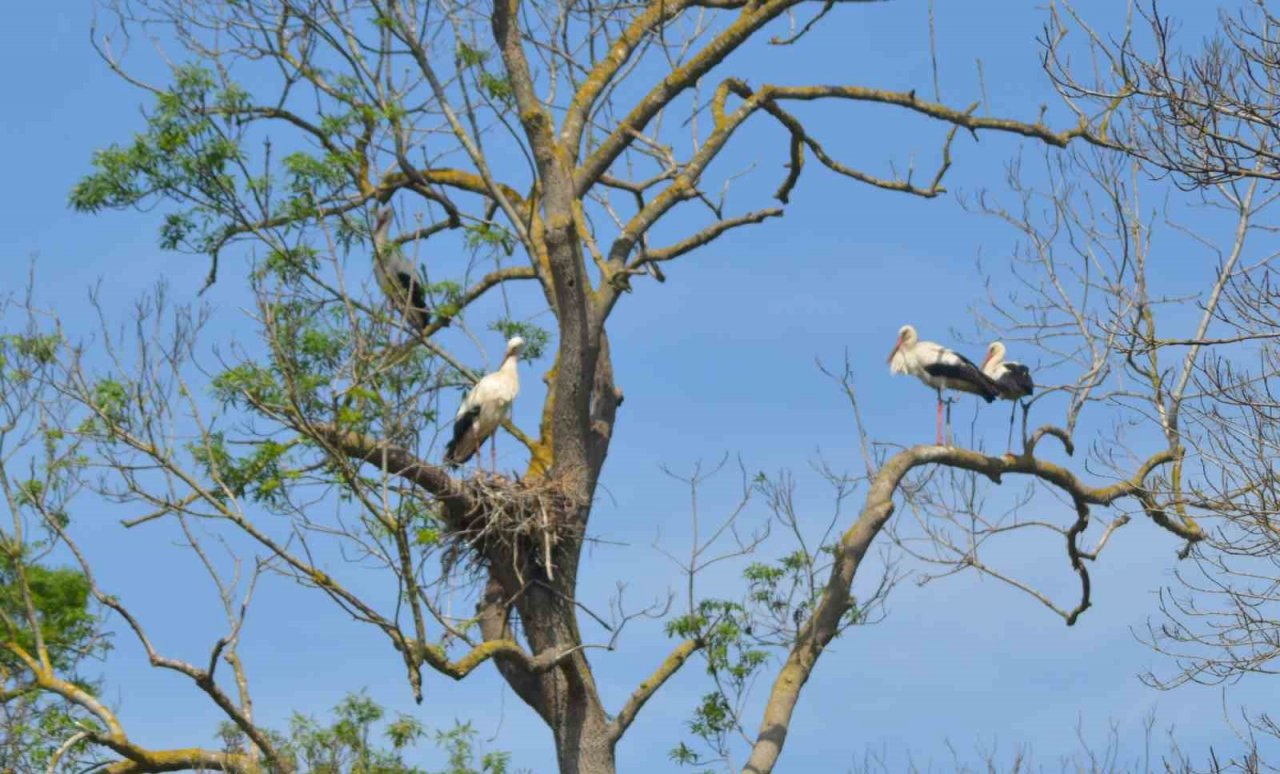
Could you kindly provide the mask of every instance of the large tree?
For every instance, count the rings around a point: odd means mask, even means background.
[[[1076,252],[1080,267],[1065,268],[1058,231],[1041,229],[1033,214],[988,206],[1028,236],[1032,297],[1007,318],[1062,359],[1065,420],[1024,433],[1016,452],[998,456],[956,446],[915,446],[881,456],[868,449],[862,508],[818,546],[805,544],[786,480],[754,483],[798,544],[777,563],[750,563],[740,598],[689,600],[667,623],[678,644],[619,708],[602,704],[580,620],[578,579],[598,484],[624,398],[612,369],[607,322],[640,277],[664,280],[662,267],[733,231],[781,216],[809,158],[854,183],[927,198],[942,194],[956,133],[1017,135],[1056,149],[1082,142],[1098,149],[1072,167],[1114,181],[1129,147],[1107,123],[1124,100],[1106,100],[1061,130],[869,85],[748,85],[749,53],[766,45],[803,47],[809,29],[835,15],[832,2],[705,0],[643,3],[457,3],[120,0],[95,38],[106,63],[152,96],[144,132],[99,152],[71,199],[80,210],[161,206],[163,246],[210,256],[210,280],[251,283],[255,338],[210,352],[201,345],[206,316],[172,306],[161,292],[141,306],[124,337],[107,324],[89,351],[37,317],[5,350],[28,425],[10,469],[29,464],[66,491],[82,485],[135,510],[130,529],[172,521],[208,570],[227,614],[227,629],[203,665],[165,657],[124,602],[97,584],[56,496],[10,497],[18,542],[26,519],[42,525],[80,564],[92,595],[142,641],[153,664],[187,676],[244,736],[235,749],[150,750],[133,741],[110,708],[65,675],[37,638],[41,617],[31,585],[19,585],[27,607],[6,619],[15,678],[87,712],[81,740],[120,756],[112,771],[295,769],[297,757],[256,721],[238,647],[246,602],[262,572],[282,572],[385,635],[417,697],[429,693],[422,672],[460,680],[489,662],[551,731],[562,772],[612,772],[615,746],[656,691],[698,653],[715,683],[692,728],[718,751],[744,722],[737,700],[775,651],[782,657],[747,753],[746,771],[771,772],[781,754],[800,693],[830,641],[874,612],[875,597],[856,603],[850,590],[868,551],[902,502],[918,514],[934,549],[923,558],[1009,580],[1074,621],[1091,605],[1089,566],[1124,515],[1090,549],[1080,543],[1094,509],[1126,502],[1189,546],[1204,539],[1186,494],[1186,447],[1179,415],[1203,350],[1193,345],[1167,377],[1141,250],[1124,192],[1114,190],[1086,236],[1116,253]],[[554,353],[537,428],[504,428],[529,454],[523,474],[463,473],[438,465],[454,387],[476,381],[454,349],[485,327],[529,339],[528,357]],[[1018,524],[1058,532],[1080,584],[1080,598],[1064,607],[986,563],[977,548],[1011,530],[1008,521],[979,519],[978,480],[1000,481],[1024,476],[1068,502],[1070,525]],[[926,175],[878,176],[833,158],[799,116],[801,102],[871,103],[917,114],[940,125],[937,167]],[[1157,418],[1160,442],[1114,464],[1115,481],[1103,484],[1043,452],[1051,442],[1072,453],[1081,410],[1129,398]],[[781,166],[771,206],[731,213],[721,192],[735,172],[717,163],[755,121],[777,127],[776,146],[750,153]],[[392,251],[424,264],[430,323],[419,332],[368,293],[368,256]],[[146,31],[168,49],[169,77],[155,84],[135,72],[120,46]],[[229,569],[210,556],[208,526],[253,546],[256,562]],[[393,599],[364,593],[344,574],[373,565],[395,582]],[[723,527],[696,548],[684,571],[691,577],[716,559]],[[1228,266],[1211,277],[1199,338],[1217,316]],[[1148,380],[1138,397],[1112,380],[1122,373]],[[457,585],[467,588],[475,612],[457,612]],[[852,481],[831,474],[841,500]],[[549,309],[550,332],[529,322]]]

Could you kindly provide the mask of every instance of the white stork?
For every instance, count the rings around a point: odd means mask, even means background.
[[[426,306],[424,285],[416,267],[406,259],[398,245],[388,242],[387,233],[390,227],[393,212],[390,207],[379,210],[373,237],[375,259],[374,272],[377,283],[394,308],[403,314],[406,320],[415,331],[422,331],[430,322],[430,314]]]
[[[1016,408],[1021,403],[1025,414],[1029,406],[1022,399],[1033,394],[1035,385],[1027,366],[1021,363],[1005,361],[1006,348],[1002,342],[996,341],[989,345],[982,367],[983,372],[993,380],[999,390],[999,397],[1014,402],[1010,417],[1009,441],[1010,445]]]
[[[943,389],[950,389],[978,395],[990,404],[1000,394],[997,385],[971,361],[958,353],[933,342],[919,340],[916,330],[910,325],[903,325],[899,332],[896,344],[888,359],[891,373],[913,375],[937,391],[937,444],[942,446]]]
[[[447,445],[444,459],[451,467],[463,464],[477,452],[485,440],[494,436],[495,431],[510,412],[511,406],[519,391],[519,382],[517,366],[518,357],[526,342],[517,335],[508,341],[504,359],[498,370],[485,376],[477,382],[467,394],[456,414],[451,441]],[[496,469],[496,437],[491,450],[493,464]]]

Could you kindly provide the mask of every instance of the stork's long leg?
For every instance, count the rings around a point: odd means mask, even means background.
[[[1007,445],[1007,451],[1012,452],[1012,431],[1013,433],[1015,415],[1017,407],[1017,401],[1015,401],[1011,407]]]
[[[491,470],[496,476],[496,439],[499,433],[496,431],[490,436],[491,456]]]
[[[937,391],[938,402],[937,403],[937,417],[936,440],[936,445],[943,446],[943,401],[940,387]]]
[[[1019,401],[1022,408],[1022,435],[1024,450],[1027,442],[1027,425],[1030,406],[1030,403],[1026,401]]]
[[[946,415],[945,427],[947,446],[954,445],[954,433],[952,425],[951,414],[952,405],[955,399],[953,398],[949,398],[945,399]]]

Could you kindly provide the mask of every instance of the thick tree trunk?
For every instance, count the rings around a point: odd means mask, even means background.
[[[575,599],[578,564],[599,472],[607,450],[616,398],[606,358],[603,376],[597,372],[604,334],[595,316],[595,297],[585,263],[575,211],[580,204],[575,190],[573,155],[559,145],[553,131],[554,120],[537,98],[519,29],[520,0],[493,0],[492,29],[509,74],[521,122],[530,144],[541,188],[542,226],[538,254],[530,258],[540,262],[543,254],[558,336],[556,364],[550,381],[541,442],[549,445],[548,476],[562,488],[568,511],[557,516],[563,529],[559,544],[551,551],[554,572],[523,555],[519,568],[491,561],[490,570],[503,596],[503,619],[510,604],[515,604],[531,654],[570,654],[544,674],[503,674],[552,729],[560,771],[566,774],[610,774],[615,770],[607,716],[601,704],[589,664],[583,652]],[[594,400],[602,384],[607,386],[607,400],[601,403]]]
[[[518,695],[541,716],[551,730],[556,747],[560,771],[575,774],[610,773],[614,771],[613,748],[609,733],[609,721],[600,701],[590,666],[580,647],[582,642],[577,624],[571,576],[558,574],[554,582],[543,577],[535,580],[540,569],[529,563],[522,573],[526,581],[514,606],[519,614],[530,651],[536,654],[555,653],[573,653],[548,672],[535,675],[499,661],[499,668]],[[507,586],[516,580],[513,574],[497,571],[489,589],[510,600],[510,591],[497,591],[498,586]],[[504,634],[507,628],[505,622],[500,624]]]
[[[608,722],[596,704],[589,708],[584,703],[575,717],[570,718],[568,722],[555,729],[557,757],[560,774],[612,774],[615,770],[614,748],[608,732]]]
[[[554,668],[538,677],[541,712],[554,737],[561,772],[613,772],[613,756],[607,733],[608,720],[600,700],[591,667],[584,651],[578,650]],[[577,561],[581,541],[573,540],[570,545],[562,545],[554,554],[558,565],[554,582],[544,577],[529,581],[516,603],[530,648],[535,653],[565,653],[581,647],[582,639],[578,624],[575,597]],[[527,580],[533,578],[540,568],[531,568],[523,574]]]
[[[560,771],[585,774],[599,772],[610,774],[614,771],[613,745],[609,731],[609,720],[601,704],[589,663],[580,647],[582,642],[576,619],[572,576],[560,574],[559,567],[554,582],[541,575],[540,568],[527,560],[519,574],[512,572],[509,564],[491,565],[491,575],[481,607],[481,627],[486,640],[512,637],[507,618],[512,607],[519,615],[530,652],[540,655],[570,653],[568,657],[546,672],[535,675],[519,664],[497,658],[496,666],[518,696],[537,712],[552,732]],[[566,548],[576,552],[577,545]]]

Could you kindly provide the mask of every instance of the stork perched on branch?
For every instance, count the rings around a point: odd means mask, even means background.
[[[389,206],[378,211],[375,228],[373,233],[374,261],[374,272],[377,283],[392,305],[405,319],[416,333],[426,328],[430,320],[430,314],[426,304],[424,284],[416,267],[405,258],[400,247],[387,239],[393,212]]]
[[[491,448],[492,465],[496,469],[496,430],[509,415],[512,404],[519,391],[517,363],[525,342],[517,335],[507,342],[506,354],[498,370],[485,376],[476,383],[465,397],[456,415],[451,439],[446,448],[444,459],[450,466],[458,466],[470,459],[487,439],[494,438]]]
[[[1009,443],[1010,447],[1016,406],[1021,405],[1024,413],[1024,423],[1029,404],[1021,400],[1033,394],[1035,385],[1027,366],[1018,362],[1005,361],[1006,347],[1002,342],[996,341],[989,345],[982,367],[983,372],[993,380],[999,390],[999,397],[1014,402],[1010,417]]]
[[[992,379],[970,360],[952,350],[933,342],[919,340],[916,330],[910,325],[903,325],[899,332],[896,344],[888,359],[892,374],[908,374],[917,377],[928,386],[937,390],[937,445],[943,445],[943,390],[948,389],[975,394],[990,404],[999,394],[999,389]]]

